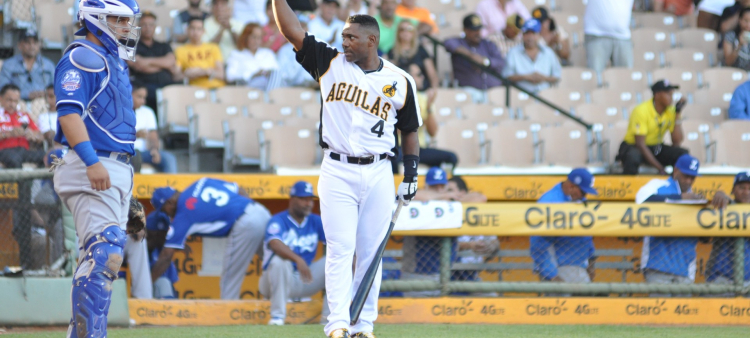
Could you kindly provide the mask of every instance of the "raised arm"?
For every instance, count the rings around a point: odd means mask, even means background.
[[[286,39],[288,41],[294,46],[296,50],[301,50],[306,33],[293,10],[291,9],[286,0],[273,0],[274,15],[279,29]]]

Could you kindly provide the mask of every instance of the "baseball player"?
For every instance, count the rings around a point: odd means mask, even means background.
[[[417,168],[419,149],[417,130],[422,123],[416,96],[415,83],[411,76],[389,62],[383,60],[377,56],[380,33],[377,21],[369,15],[353,15],[347,19],[343,31],[343,54],[306,33],[286,0],[274,0],[274,13],[281,32],[296,50],[297,61],[319,82],[323,99],[319,132],[324,155],[318,187],[321,204],[321,215],[326,236],[327,248],[325,276],[330,314],[324,330],[331,337],[360,337],[372,337],[373,322],[377,317],[377,303],[382,271],[380,266],[366,299],[358,321],[350,326],[349,306],[352,300],[352,290],[356,290],[376,254],[378,246],[384,238],[392,215],[394,190],[392,170],[388,158],[397,154],[397,129],[401,131],[405,180],[398,187],[398,198],[406,204],[413,198],[417,188]],[[352,262],[356,251],[356,274],[352,277]]]
[[[131,276],[131,297],[138,299],[153,299],[153,287],[152,287],[147,246],[147,242],[139,239],[144,238],[145,230],[140,233],[129,235],[123,249],[124,257],[124,262],[126,262]],[[128,223],[139,222],[138,228],[144,229],[146,224],[145,213],[141,204],[135,197],[131,197],[128,216]],[[128,224],[129,228],[134,225]]]
[[[325,257],[317,261],[313,262],[317,252],[318,242],[325,243],[325,236],[320,216],[312,213],[314,202],[313,186],[308,182],[300,181],[293,185],[290,192],[289,209],[273,216],[267,226],[264,244],[264,253],[263,272],[259,284],[260,292],[271,300],[271,319],[268,325],[283,325],[286,314],[286,303],[289,298],[310,297],[324,288]],[[325,322],[328,307],[324,304],[323,315],[321,319]]]
[[[160,211],[149,213],[146,219],[147,240],[149,256],[149,263],[152,267],[157,261],[166,241],[167,236],[171,227],[171,221],[168,215]],[[177,268],[171,261],[166,271],[161,276],[152,276],[153,288],[153,297],[157,299],[172,299],[178,297],[173,285],[179,280]]]
[[[138,24],[140,9],[135,0],[79,0],[78,18],[82,28],[75,33],[86,38],[75,41],[68,46],[56,69],[54,82],[58,117],[55,141],[71,149],[65,156],[53,163],[55,190],[73,215],[79,242],[79,264],[74,277],[72,293],[72,318],[67,337],[105,337],[112,283],[122,262],[123,250],[126,241],[126,227],[133,182],[133,172],[129,162],[134,153],[135,123],[127,65],[123,59],[134,60],[135,49],[140,31]],[[127,229],[131,234],[140,229]]]
[[[262,243],[266,226],[271,216],[265,207],[249,198],[235,183],[209,178],[203,178],[190,185],[184,192],[179,192],[169,187],[158,188],[153,192],[151,202],[156,211],[161,211],[172,218],[171,233],[167,233],[165,244],[151,270],[152,278],[162,276],[169,267],[175,250],[184,250],[187,237],[194,234],[203,236],[220,237],[228,237],[223,263],[223,268],[220,282],[221,298],[232,300],[240,299],[240,290],[249,264]]]

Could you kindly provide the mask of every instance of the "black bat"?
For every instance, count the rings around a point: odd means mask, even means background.
[[[354,325],[358,320],[365,301],[368,296],[383,256],[386,245],[393,230],[401,209],[403,205],[403,201],[400,201],[394,213],[385,237],[381,243],[376,254],[366,272],[353,298],[350,308],[350,325]]]

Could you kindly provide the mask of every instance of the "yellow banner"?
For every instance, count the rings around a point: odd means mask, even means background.
[[[152,175],[135,175],[134,195],[141,199],[149,199],[154,189],[159,187],[170,186],[178,190],[185,188],[202,177],[212,177],[229,181],[236,182],[248,192],[251,198],[258,199],[286,199],[292,184],[299,180],[305,180],[313,184],[317,188],[318,176],[279,176],[267,174],[156,174]],[[535,201],[544,193],[566,178],[562,176],[464,176],[467,184],[471,190],[480,192],[486,195],[490,201]],[[595,185],[600,194],[596,199],[611,201],[633,201],[638,189],[657,176],[596,176]],[[701,193],[710,198],[719,189],[729,193],[732,187],[733,176],[703,176],[697,178],[693,188],[697,193]],[[403,177],[397,176],[394,185],[401,181]],[[420,187],[422,187],[424,178],[420,176]]]
[[[17,183],[13,182],[3,182],[5,183],[0,183],[0,199],[17,199],[18,197],[18,188]]]
[[[376,323],[391,324],[421,323],[476,324],[593,324],[616,325],[625,324],[648,325],[750,325],[750,300],[738,298],[570,298],[436,298],[432,299],[384,298],[379,299],[379,315]],[[130,299],[128,303],[130,316],[139,325],[188,326],[266,324],[270,318],[269,301],[145,300]],[[287,322],[293,324],[318,323],[322,306],[320,301],[299,303],[289,303],[287,307]]]
[[[586,204],[576,203],[555,204],[513,203],[464,204],[462,228],[432,230],[394,231],[394,235],[452,236],[473,235],[522,236],[539,235],[572,236],[750,236],[748,225],[750,221],[750,205],[732,205],[723,211],[710,209],[704,206],[655,203],[640,204],[616,202],[590,202]]]

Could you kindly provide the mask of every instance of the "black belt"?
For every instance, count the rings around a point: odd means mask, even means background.
[[[98,150],[96,150],[96,155],[100,157],[104,157],[112,159],[125,164],[130,164],[131,159],[131,155],[125,153],[113,152]]]
[[[364,165],[368,165],[374,163],[376,159],[375,155],[360,157],[345,156],[337,153],[331,152],[329,157],[337,161],[341,161],[342,156],[346,157],[346,162],[352,164]],[[377,155],[379,160],[384,160],[389,156],[383,152],[383,154]]]

